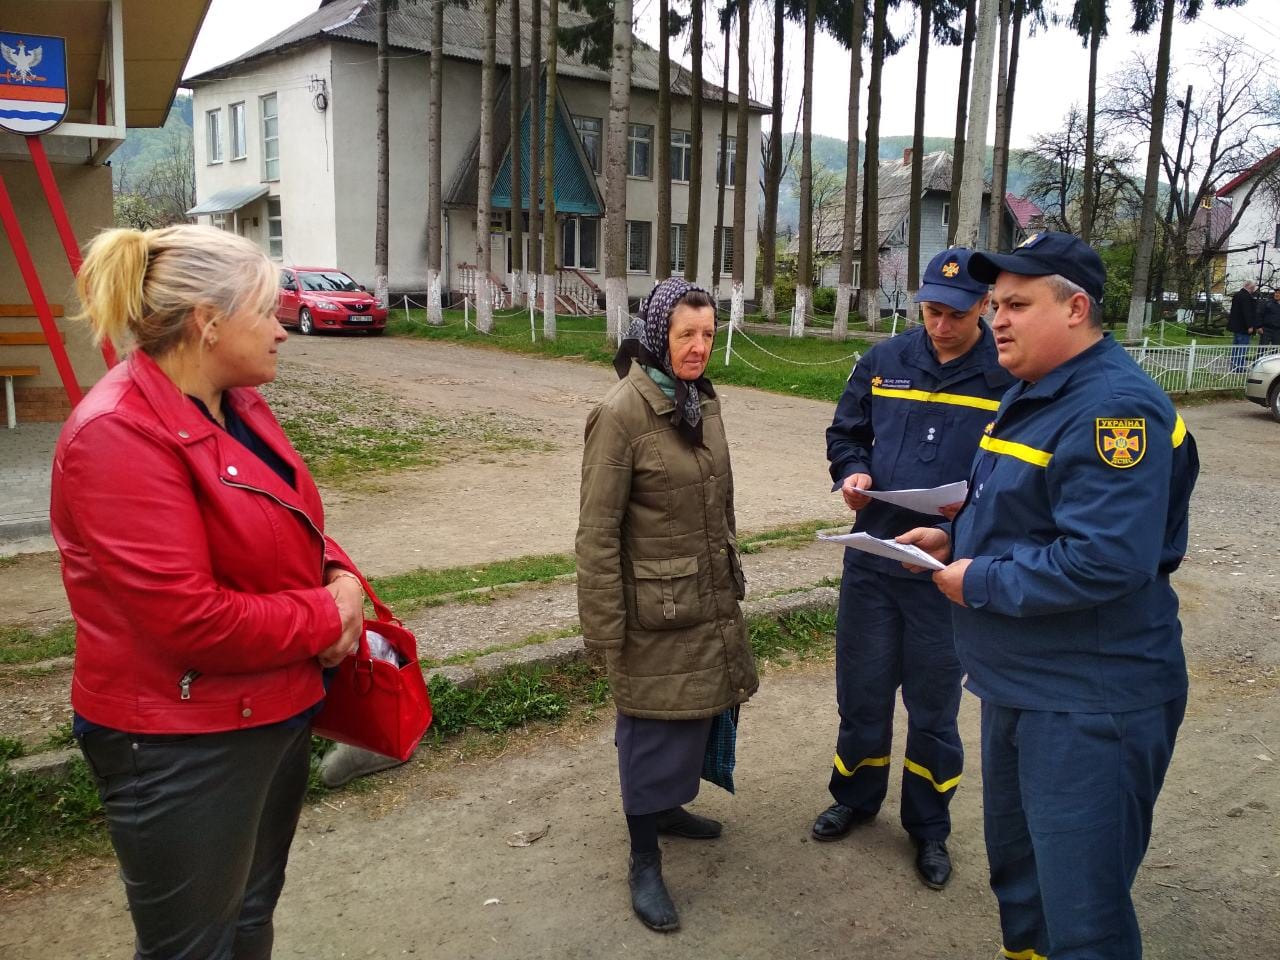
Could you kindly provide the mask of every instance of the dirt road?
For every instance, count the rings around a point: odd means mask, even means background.
[[[611,960],[622,958],[793,960],[806,957],[873,957],[885,960],[991,960],[999,946],[995,904],[986,885],[976,755],[953,805],[956,876],[946,892],[929,892],[915,879],[893,792],[879,819],[841,843],[820,845],[806,839],[811,818],[829,801],[825,789],[835,718],[828,664],[770,674],[744,715],[736,798],[708,786],[695,808],[726,821],[726,835],[714,844],[664,840],[665,872],[685,925],[679,934],[664,937],[644,930],[630,912],[626,889],[626,831],[619,807],[610,717],[512,747],[498,760],[396,772],[372,795],[342,794],[305,812],[278,917],[276,957],[334,958],[423,956],[470,960]],[[1257,700],[1246,706],[1218,683],[1198,684],[1157,815],[1155,838],[1135,890],[1150,960],[1204,960],[1273,955],[1280,946],[1280,856],[1274,765],[1253,758],[1262,751],[1252,736],[1275,736],[1273,692],[1269,727]],[[81,885],[0,906],[0,954],[11,960],[81,960],[128,957],[131,930],[115,870],[106,864]],[[966,695],[961,730],[970,747],[977,742],[977,703]],[[513,833],[549,827],[546,837],[523,849],[507,845]]]
[[[804,839],[813,815],[826,803],[825,780],[835,725],[829,664],[771,673],[744,716],[739,796],[708,791],[698,806],[728,823],[726,837],[715,845],[667,845],[668,876],[687,929],[666,939],[643,931],[626,906],[625,827],[620,816],[610,717],[517,742],[498,760],[403,768],[370,795],[344,792],[305,812],[280,913],[277,956],[509,958],[765,958],[840,957],[989,959],[998,947],[995,905],[986,887],[981,831],[975,703],[966,697],[961,724],[971,761],[954,808],[957,877],[947,892],[931,894],[915,881],[893,799],[876,824],[840,844],[820,847]],[[1178,576],[1193,684],[1190,707],[1157,816],[1156,835],[1136,890],[1150,958],[1173,960],[1273,955],[1280,947],[1280,563],[1274,546],[1280,513],[1280,427],[1243,401],[1185,409],[1203,460],[1187,560]],[[402,478],[394,493],[367,502],[330,500],[333,531],[377,572],[570,548],[574,524],[580,432],[588,405],[612,382],[607,370],[425,343],[293,340],[290,361],[368,377],[426,407],[508,410],[539,421],[556,449],[479,469],[473,461]],[[744,528],[752,529],[830,514],[821,437],[831,410],[826,404],[728,388],[724,393]],[[115,869],[105,864],[82,882],[0,903],[0,956],[23,960],[128,956],[129,925]],[[0,618],[56,602],[56,564],[34,557],[0,571]],[[551,824],[549,834],[529,848],[508,847],[509,834]],[[469,608],[457,614],[483,624],[487,609]],[[523,615],[514,607],[501,616],[518,627]]]

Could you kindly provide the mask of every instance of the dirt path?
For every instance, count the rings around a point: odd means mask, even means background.
[[[805,837],[812,818],[828,801],[825,784],[835,717],[828,664],[770,674],[744,714],[736,798],[708,786],[696,807],[727,822],[724,839],[711,844],[665,841],[665,871],[686,929],[667,938],[645,931],[629,912],[625,876],[626,831],[619,809],[610,717],[514,745],[498,760],[396,771],[373,795],[344,795],[305,811],[278,917],[276,956],[317,958],[425,956],[475,960],[613,960],[617,958],[732,958],[875,957],[890,960],[990,960],[999,945],[995,905],[986,884],[976,756],[953,806],[956,878],[941,894],[927,891],[915,880],[893,790],[879,821],[839,844],[817,845]],[[1280,847],[1274,777],[1251,736],[1276,730],[1275,692],[1241,710],[1232,690],[1199,683],[1160,805],[1151,850],[1135,891],[1151,960],[1270,956],[1280,947]],[[0,905],[0,954],[13,960],[128,957],[131,931],[116,871],[105,864],[79,886]],[[965,697],[961,732],[970,745],[977,743],[977,702]],[[546,837],[525,849],[505,842],[515,832],[549,827]]]

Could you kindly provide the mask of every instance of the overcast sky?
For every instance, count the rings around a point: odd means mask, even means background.
[[[1014,113],[1013,146],[1027,146],[1034,135],[1058,128],[1072,102],[1083,104],[1088,66],[1087,50],[1066,27],[1052,27],[1023,38]],[[231,59],[316,10],[319,0],[213,0],[188,65],[190,74]],[[1174,24],[1174,63],[1189,60],[1197,46],[1206,41],[1224,40],[1237,44],[1243,53],[1280,61],[1280,10],[1274,0],[1251,0],[1242,9],[1208,10],[1195,22]],[[834,40],[820,35],[815,46],[815,89],[813,123],[815,132],[844,139],[847,132],[849,58]],[[912,10],[905,9],[894,16],[897,29],[913,38],[901,52],[887,62],[884,70],[882,136],[912,133],[917,48]],[[932,47],[930,53],[925,135],[950,137],[954,134],[955,94],[959,80],[959,48]],[[1129,19],[1117,16],[1099,51],[1099,74],[1104,78],[1140,52],[1154,56],[1158,35],[1136,36],[1128,33]],[[753,7],[753,89],[756,100],[769,100],[772,26],[759,4]],[[786,131],[793,130],[800,97],[803,36],[797,25],[787,24],[787,63],[791,65],[784,102]],[[656,46],[657,0],[634,0],[638,35]],[[709,79],[718,80],[723,44],[712,39],[703,67]],[[1071,0],[1046,0],[1046,7],[1069,13]],[[674,41],[672,53],[687,63],[686,41]],[[1111,5],[1121,11],[1130,5],[1122,2]],[[866,89],[862,89],[864,122]],[[730,83],[737,84],[731,67]]]

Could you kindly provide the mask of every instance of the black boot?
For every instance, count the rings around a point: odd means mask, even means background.
[[[641,921],[650,929],[661,932],[678,931],[680,924],[678,914],[665,886],[661,871],[661,853],[657,851],[647,852],[633,852],[630,859],[629,882],[633,909]]]
[[[811,829],[811,834],[814,839],[822,841],[833,841],[844,837],[857,826],[870,822],[875,816],[861,813],[846,805],[836,802],[818,815]]]
[[[688,812],[682,807],[675,807],[657,814],[657,829],[659,834],[669,835],[692,839],[714,839],[720,837],[723,825],[718,821]]]
[[[939,890],[944,888],[949,880],[952,872],[951,861],[944,840],[917,840],[916,869],[921,879],[930,889]]]

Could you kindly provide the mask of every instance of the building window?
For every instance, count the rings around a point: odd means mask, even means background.
[[[230,105],[229,110],[230,160],[244,159],[246,155],[246,140],[245,107],[244,101]]]
[[[599,218],[567,217],[564,221],[562,232],[562,262],[565,267],[593,271],[598,269],[598,256]]]
[[[227,230],[227,218],[225,213],[220,212],[211,215],[211,224],[216,228],[222,230]]]
[[[274,259],[283,259],[283,236],[281,206],[280,196],[270,196],[267,201],[267,217],[269,256]]]
[[[687,182],[691,180],[692,166],[692,139],[690,131],[672,131],[670,152],[671,160],[671,177],[674,182]]]
[[[629,221],[627,223],[627,268],[629,272],[640,273],[648,273],[650,269],[651,222],[645,221]]]
[[[945,227],[949,226],[951,205],[950,202],[943,202],[942,211],[941,225]]]
[[[598,176],[601,172],[602,143],[603,135],[603,121],[599,118],[574,116],[572,119],[592,170]]]
[[[672,224],[670,234],[670,250],[671,272],[672,276],[682,275],[686,267],[687,239],[687,227],[683,224]]]
[[[651,178],[652,126],[639,124],[628,124],[628,176],[643,178]]]
[[[262,125],[263,180],[268,181],[280,180],[279,161],[279,140],[277,95],[273,93],[262,97],[260,101]]]
[[[734,231],[732,227],[726,226],[721,228],[720,270],[721,276],[732,276],[734,267]]]
[[[734,181],[734,169],[736,161],[736,137],[730,136],[723,141],[725,146],[724,155],[724,176],[726,188],[732,188]],[[718,149],[716,172],[718,185],[720,184],[721,160],[721,153]]]
[[[207,162],[213,164],[222,162],[221,109],[207,111],[206,118]]]

